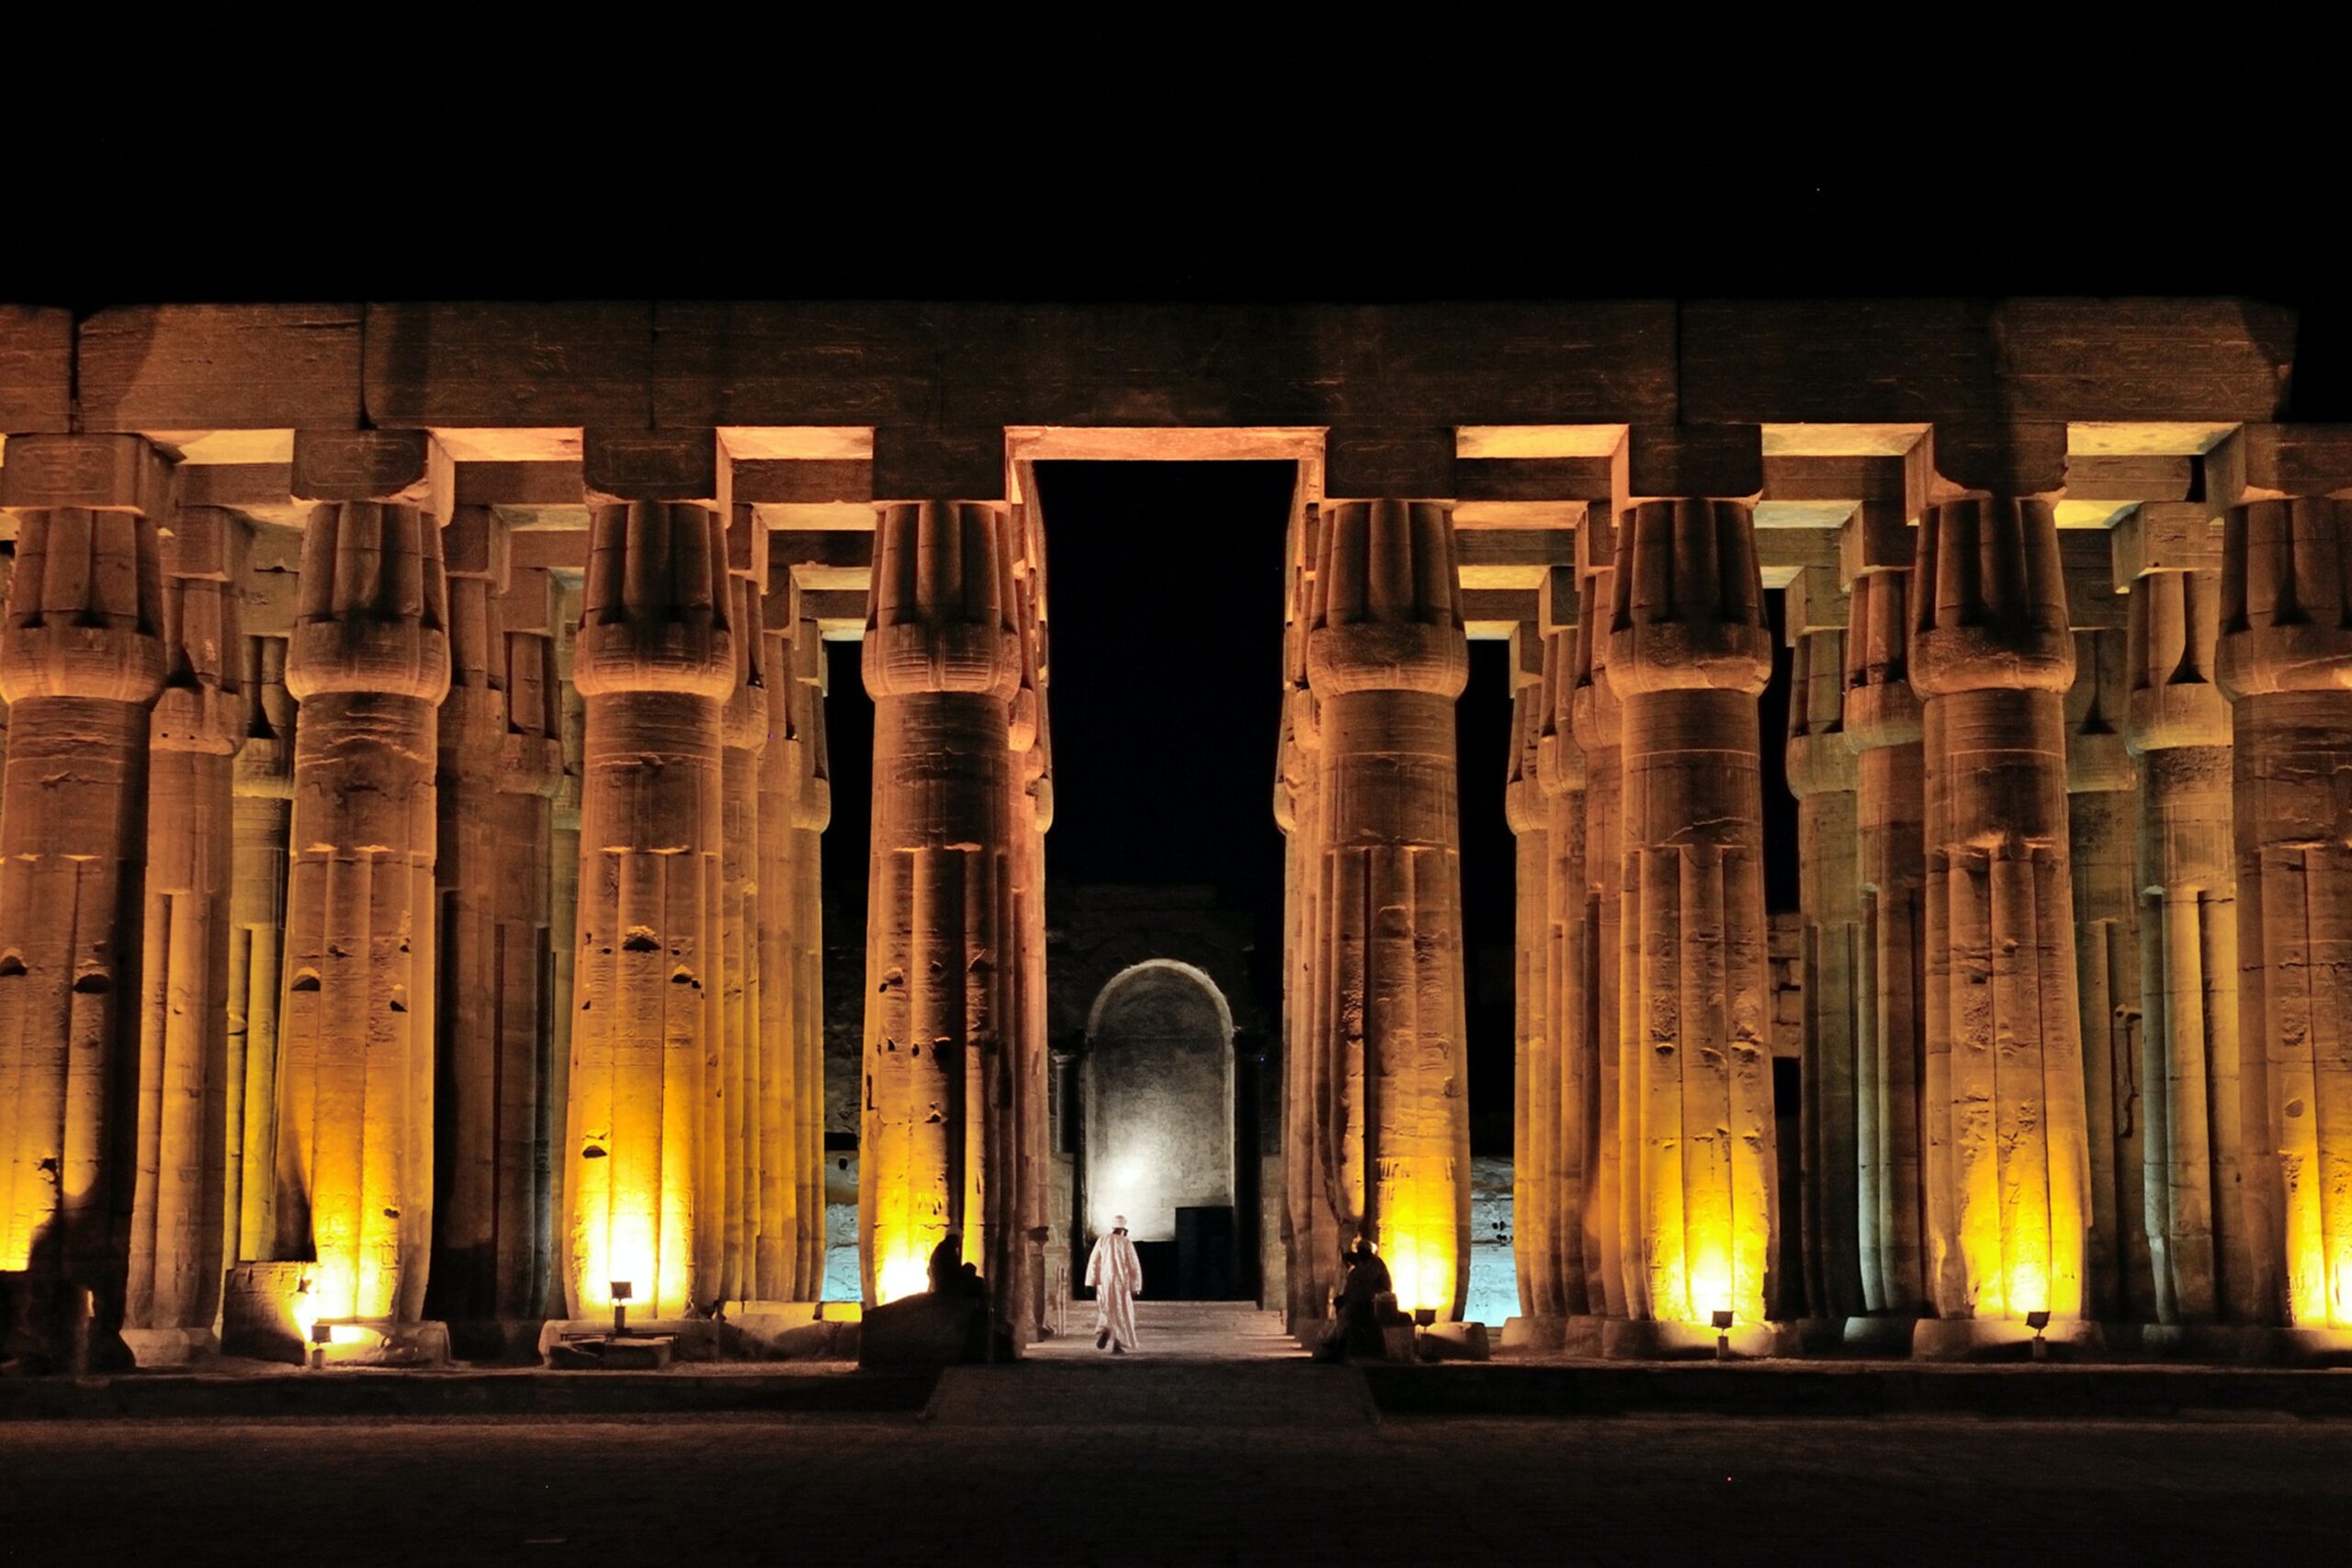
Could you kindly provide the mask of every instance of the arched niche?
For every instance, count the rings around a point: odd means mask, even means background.
[[[1234,1024],[1226,998],[1205,972],[1175,960],[1155,959],[1125,968],[1105,985],[1090,1009],[1080,1069],[1083,1226],[1091,1235],[1107,1233],[1118,1213],[1127,1216],[1131,1236],[1139,1244],[1175,1242],[1179,1210],[1236,1208]]]

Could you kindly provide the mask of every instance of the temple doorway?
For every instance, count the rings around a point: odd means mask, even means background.
[[[1153,958],[1120,971],[1099,992],[1091,1007],[1077,1076],[1080,1103],[1076,1208],[1088,1238],[1107,1233],[1123,1214],[1144,1265],[1148,1300],[1217,1300],[1247,1294],[1237,1160],[1234,1025],[1227,1000],[1207,973],[1176,960]]]

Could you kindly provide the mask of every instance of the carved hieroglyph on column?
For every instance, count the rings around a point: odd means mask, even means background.
[[[450,607],[451,689],[440,710],[438,742],[438,1005],[435,1238],[430,1298],[434,1316],[458,1321],[522,1320],[536,1315],[546,1301],[552,1235],[546,1201],[548,1128],[545,1097],[550,936],[548,800],[560,774],[546,576],[512,570],[505,524],[484,507],[458,507],[445,535]]]
[[[584,705],[572,677],[573,650],[582,602],[579,588],[551,581],[551,651],[555,661],[560,775],[549,801],[548,897],[550,966],[547,1082],[543,1090],[548,1116],[547,1219],[550,1231],[550,1275],[544,1311],[550,1316],[566,1315],[572,1259],[568,1179],[571,1159],[568,1118],[576,1010],[573,1002],[581,863],[580,843]]]
[[[1022,505],[1012,512],[1016,546],[1013,561],[1016,620],[1022,637],[1023,679],[1013,701],[1008,736],[1013,750],[1014,787],[1009,797],[1013,953],[1009,1006],[1013,1035],[1008,1113],[1018,1144],[1016,1190],[1003,1207],[1005,1261],[1019,1340],[1026,1344],[1042,1331],[1046,1310],[1043,1247],[1050,1226],[1049,1196],[1053,1168],[1047,1105],[1049,1074],[1045,961],[1045,834],[1052,823],[1053,795],[1048,687],[1050,672],[1041,515],[1035,505]]]
[[[2217,676],[2233,703],[2239,906],[2241,1087],[2245,1106],[2245,1213],[2256,1279],[2251,1292],[2267,1318],[2299,1327],[2352,1327],[2352,795],[2343,783],[2352,769],[2352,507],[2335,499],[2255,500],[2231,509],[2226,525]]]
[[[2075,629],[2075,677],[2066,697],[2068,818],[2077,951],[2077,995],[2086,1082],[2086,1132],[2090,1185],[2087,1290],[2091,1312],[2104,1321],[2149,1321],[2154,1307],[2144,1205],[2141,1061],[2142,981],[2136,871],[2136,771],[2124,746],[2125,636],[2120,626]],[[2112,601],[2098,591],[2102,611]]]
[[[274,1235],[277,1063],[283,949],[297,705],[285,682],[287,638],[250,635],[242,639],[242,675],[248,728],[234,758],[230,951],[226,1016],[231,1082],[239,1091],[230,1106],[230,1178],[224,1201],[235,1205],[231,1234],[233,1262],[266,1257]]]
[[[232,1083],[227,1036],[233,832],[232,755],[249,728],[237,608],[245,525],[232,514],[209,507],[176,511],[163,546],[165,680],[150,720],[137,1171],[133,1203],[127,1324],[153,1337],[140,1353],[166,1360],[211,1339],[232,1220],[226,1199],[228,1100]]]
[[[1907,602],[1912,570],[1905,567],[1861,572],[1850,586],[1844,723],[1857,757],[1856,818],[1860,942],[1857,1067],[1858,1229],[1866,1311],[1897,1314],[1916,1314],[1926,1305],[1919,1100],[1924,1047],[1924,769],[1920,705],[1909,680]]]
[[[1786,755],[1788,785],[1798,801],[1800,907],[1803,918],[1804,1246],[1805,1296],[1809,1316],[1843,1319],[1867,1310],[1861,1278],[1858,1096],[1857,975],[1862,930],[1859,868],[1858,759],[1846,736],[1843,705],[1845,666],[1843,629],[1796,631]]]
[[[16,1339],[0,1353],[23,1357],[28,1369],[120,1363],[132,1078],[138,1056],[140,862],[151,704],[165,672],[156,525],[171,485],[167,468],[145,441],[126,436],[15,436],[0,480],[18,524],[15,567],[0,642],[0,693],[11,706],[0,887],[0,1266],[15,1307]]]
[[[795,623],[792,646],[791,732],[797,785],[792,810],[791,908],[794,1127],[795,1225],[797,1249],[797,1276],[808,1294],[817,1295],[826,1274],[828,1235],[824,1178],[824,1032],[821,836],[831,820],[830,765],[824,705],[826,665],[819,622],[804,614]]]
[[[729,582],[735,626],[735,680],[722,715],[721,1033],[716,1062],[718,1072],[710,1100],[724,1168],[725,1246],[719,1292],[727,1299],[782,1298],[756,1279],[757,1248],[762,1222],[760,1175],[763,1156],[760,1113],[760,1005],[763,980],[759,971],[760,771],[768,731],[763,595],[767,569],[764,528],[751,505],[738,503],[728,522]]]
[[[1549,822],[1539,760],[1545,689],[1540,679],[1519,683],[1514,692],[1510,761],[1505,788],[1505,814],[1516,841],[1514,979],[1513,1249],[1521,1314],[1538,1318],[1562,1316],[1555,1210],[1560,1191],[1558,1156],[1558,1073],[1548,1014],[1551,998],[1547,891],[1553,857],[1549,848]]]
[[[1320,708],[1326,817],[1320,892],[1324,1048],[1333,1064],[1331,1107],[1340,1224],[1359,1225],[1384,1254],[1401,1309],[1432,1308],[1442,1319],[1460,1316],[1469,1282],[1469,1176],[1454,704],[1465,682],[1467,664],[1451,518],[1441,505],[1385,501],[1326,505],[1316,614],[1307,637],[1307,669]]]
[[[1629,1289],[1625,1204],[1636,1190],[1623,1180],[1628,1133],[1622,1113],[1625,1046],[1619,1025],[1622,969],[1623,837],[1620,815],[1623,797],[1622,707],[1609,674],[1608,615],[1614,584],[1615,525],[1596,508],[1579,530],[1579,552],[1589,563],[1580,582],[1570,706],[1573,738],[1585,760],[1585,878],[1581,973],[1585,978],[1581,1023],[1571,1039],[1577,1057],[1574,1074],[1591,1085],[1585,1097],[1593,1117],[1584,1151],[1581,1229],[1589,1309],[1617,1319],[1628,1316]]]
[[[758,1219],[751,1275],[761,1298],[770,1300],[814,1299],[820,1292],[799,1274],[797,1102],[802,1088],[796,1080],[793,925],[793,842],[798,759],[792,721],[796,679],[791,643],[799,601],[786,564],[772,557],[765,592],[760,596],[762,693],[766,740],[759,754],[757,784],[757,881],[752,946],[758,971],[755,1029]]]
[[[432,1235],[436,710],[448,687],[447,603],[439,517],[427,506],[431,452],[422,434],[317,437],[297,434],[296,485],[318,504],[304,529],[300,605],[288,646],[287,686],[300,705],[294,767],[279,1075],[273,1258],[317,1261],[312,1315],[415,1322],[423,1308]]]
[[[570,1198],[571,1308],[576,1315],[608,1310],[613,1281],[628,1282],[638,1309],[662,1317],[717,1300],[723,1259],[723,1177],[705,1148],[708,1059],[719,1037],[722,706],[735,682],[735,637],[721,520],[711,507],[686,502],[631,501],[593,506],[583,610],[573,649],[574,681],[583,699],[582,838],[565,1187]]]
[[[1927,1027],[1922,1110],[1933,1303],[1943,1318],[2019,1318],[2041,1309],[2064,1321],[2084,1314],[2087,1169],[2065,793],[2064,694],[2073,680],[2075,654],[2051,510],[2041,502],[1976,498],[1930,507],[1920,530],[1915,572],[1910,673],[1923,702],[1928,807]]]
[[[1758,701],[1773,660],[1749,509],[1737,502],[1683,500],[1638,502],[1621,515],[1607,671],[1623,707],[1622,1060],[1639,1076],[1620,1085],[1621,1112],[1640,1158],[1623,1171],[1638,1224],[1625,1235],[1632,1315],[1702,1325],[1726,1307],[1744,1327],[1761,1323],[1774,1228],[1775,1175]]]
[[[1555,1186],[1549,1219],[1554,1275],[1562,1314],[1583,1316],[1594,1311],[1594,1260],[1587,1258],[1586,1194],[1599,1124],[1595,1055],[1587,1043],[1589,978],[1585,927],[1587,908],[1585,757],[1572,731],[1571,705],[1577,627],[1559,625],[1544,636],[1538,772],[1546,824],[1544,890],[1547,1000],[1555,1101],[1553,1168]],[[1574,581],[1574,571],[1561,568],[1555,576]],[[1569,603],[1559,613],[1575,614]]]
[[[2209,569],[2145,570],[2131,583],[2125,739],[2137,761],[2142,803],[2136,862],[2140,905],[2145,1232],[2150,1248],[2156,1320],[2165,1323],[2260,1322],[2261,1310],[2242,1201],[2245,1130],[2241,1089],[2235,846],[2233,830],[2231,711],[2215,678],[2221,577]]]
[[[1008,515],[1001,506],[946,502],[882,507],[862,670],[876,712],[860,1209],[865,1299],[883,1303],[924,1290],[928,1258],[949,1231],[960,1231],[964,1256],[986,1270],[997,1254],[998,1187],[1011,1182],[1014,1154],[1001,1113],[1008,1063],[1005,968],[1011,957],[1008,850],[1012,779],[1009,713],[1023,673]],[[994,1276],[987,1283],[1001,1307],[1010,1281]]]

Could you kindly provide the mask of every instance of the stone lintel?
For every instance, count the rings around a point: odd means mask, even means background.
[[[2076,630],[2125,628],[2128,621],[2128,600],[2117,587],[2112,569],[2113,550],[2109,529],[2058,529],[2057,533],[2065,586],[2070,626]]]
[[[1856,577],[1873,570],[1910,569],[1916,556],[1916,530],[1913,517],[1905,505],[1865,501],[1839,530],[1840,581],[1849,585]]]
[[[1898,505],[1905,503],[1917,465],[1901,456],[1843,454],[1793,454],[1768,452],[1764,454],[1762,498],[1769,502],[1872,502]]]
[[[1616,508],[1612,502],[1594,505],[1588,513],[1585,522],[1577,531],[1577,568],[1579,577],[1589,576],[1602,570],[1613,569],[1617,530]]]
[[[1328,500],[1374,500],[1453,501],[1457,488],[1456,435],[1452,426],[1379,426],[1335,425],[1326,434],[1324,489]]]
[[[726,520],[727,567],[730,575],[764,585],[768,574],[769,530],[760,522],[753,505],[739,501],[731,509]]]
[[[446,526],[455,503],[455,468],[447,449],[425,430],[322,431],[302,429],[295,432],[288,491],[295,500],[318,502],[381,502],[419,506]]]
[[[512,572],[511,530],[496,513],[488,507],[468,506],[457,508],[443,533],[445,566],[448,577],[488,580],[494,593],[504,592]]]
[[[2108,454],[2068,451],[2064,467],[2064,491],[2069,500],[2133,502],[2178,502],[2188,500],[2198,491],[2200,467],[2196,456],[2185,454]]]
[[[68,507],[131,512],[161,523],[173,500],[172,465],[153,444],[135,434],[28,434],[10,437],[0,470],[0,509],[25,511]]]
[[[234,582],[244,575],[243,566],[250,526],[234,513],[217,507],[183,505],[175,509],[161,531],[161,565],[164,575],[193,580]]]
[[[1539,613],[1539,592],[1529,589],[1465,589],[1462,591],[1462,613],[1464,623],[1478,627],[1469,635],[1482,640],[1507,637],[1511,626],[1536,619]]]
[[[1539,590],[1539,614],[1537,623],[1543,633],[1549,634],[1576,626],[1577,619],[1579,592],[1579,573],[1574,564],[1553,567],[1546,571]]]
[[[2016,422],[1977,424],[1938,424],[1922,443],[1932,468],[1927,502],[1937,504],[1973,495],[2010,499],[2054,497],[2064,489],[2068,428],[2063,423]]]
[[[621,430],[589,426],[582,431],[582,491],[591,505],[622,504],[633,502],[657,502],[719,507],[731,505],[731,465],[727,461],[716,428],[705,427],[671,431]]]
[[[1843,631],[1849,624],[1849,597],[1834,567],[1806,566],[1798,569],[1784,591],[1784,618],[1786,640],[1792,648],[1802,635],[1824,631]]]
[[[1544,674],[1544,637],[1539,623],[1530,621],[1514,624],[1510,633],[1510,687],[1514,692],[1528,685],[1541,682]]]
[[[2219,571],[2222,564],[2223,521],[2214,507],[2203,502],[2149,502],[2131,511],[2115,525],[2110,536],[2113,581],[2118,592],[2127,592],[2131,583],[2140,576],[2157,571]]]
[[[502,625],[509,634],[553,637],[557,630],[555,581],[548,570],[533,567],[513,570],[500,597]]]
[[[1761,495],[1765,482],[1760,424],[1670,425],[1637,423],[1629,426],[1625,446],[1625,500],[1699,498],[1753,501]]]
[[[1600,502],[1606,504],[1623,492],[1623,449],[1622,444],[1610,454],[1599,456],[1457,457],[1454,479],[1460,502],[1483,509]]]
[[[884,425],[876,428],[870,480],[873,501],[877,503],[947,501],[1001,503],[1009,500],[1004,432],[1001,426],[958,427]]]
[[[2204,499],[2220,509],[2260,500],[2352,494],[2352,424],[2246,424],[2220,443],[2204,456]]]

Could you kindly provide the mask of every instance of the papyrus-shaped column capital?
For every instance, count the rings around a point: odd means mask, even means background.
[[[1019,688],[1023,666],[1009,537],[1010,514],[1001,505],[955,502],[890,504],[880,509],[863,664],[865,685],[875,698],[925,693],[986,694],[1010,704]]]
[[[165,670],[162,690],[151,713],[150,743],[153,749],[226,755],[238,750],[252,727],[251,694],[244,684],[244,639],[240,636],[237,584],[245,545],[246,525],[231,512],[198,506],[177,511],[162,543]]]
[[[241,638],[246,732],[237,752],[233,774],[235,794],[246,797],[284,799],[290,798],[297,704],[286,682],[288,639],[282,637],[249,636]]]
[[[1856,751],[1920,741],[1923,734],[1919,699],[1910,681],[1907,607],[1912,573],[1906,569],[1869,572],[1855,578],[1849,593],[1849,619],[1845,649],[1847,687],[1842,714],[1844,730]]]
[[[1309,680],[1321,698],[1364,691],[1408,689],[1453,699],[1465,685],[1468,662],[1451,517],[1447,508],[1437,503],[1377,501],[1326,504],[1320,513],[1320,553],[1306,651]]]
[[[1642,502],[1624,510],[1620,521],[1607,628],[1609,677],[1621,699],[1636,692],[1702,688],[1759,694],[1772,671],[1772,650],[1748,506],[1736,502],[1691,499]]]
[[[1857,787],[1858,761],[1845,731],[1843,700],[1845,685],[1844,632],[1816,631],[1801,634],[1794,642],[1786,753],[1787,784],[1792,793],[1802,799],[1818,795],[1851,792]]]
[[[1911,680],[1923,697],[1994,688],[2065,692],[2074,681],[2075,660],[2060,554],[2047,502],[1972,496],[1930,508],[1918,532],[1912,598]]]
[[[0,696],[12,704],[38,695],[145,703],[160,689],[164,671],[158,525],[169,507],[170,468],[151,446],[137,436],[12,436],[0,484],[0,504],[17,514],[17,539],[5,627],[0,627]]]
[[[299,701],[334,693],[411,697],[437,704],[447,691],[450,669],[447,590],[440,525],[425,510],[401,502],[354,500],[314,507],[303,534],[300,604],[289,640],[288,687]]]
[[[2214,571],[2163,570],[2146,573],[2134,581],[2130,600],[2126,653],[2128,683],[2124,728],[2125,744],[2133,754],[2187,747],[2228,746],[2231,740],[2230,709],[2218,681],[2216,653],[2220,612],[2220,574]]]
[[[2230,509],[2225,525],[2217,672],[2221,685],[2233,700],[2280,692],[2343,690],[2352,682],[2352,505],[2335,498],[2312,497],[2252,502]]]
[[[584,695],[626,692],[669,692],[721,700],[730,694],[736,676],[736,637],[722,522],[712,508],[688,502],[631,501],[599,506],[592,512],[582,614],[573,654],[574,682]]]
[[[1573,705],[1577,627],[1567,625],[1546,634],[1544,638],[1544,672],[1538,700],[1541,704],[1537,771],[1540,786],[1546,795],[1555,797],[1582,792],[1586,784],[1586,759],[1574,729]]]

